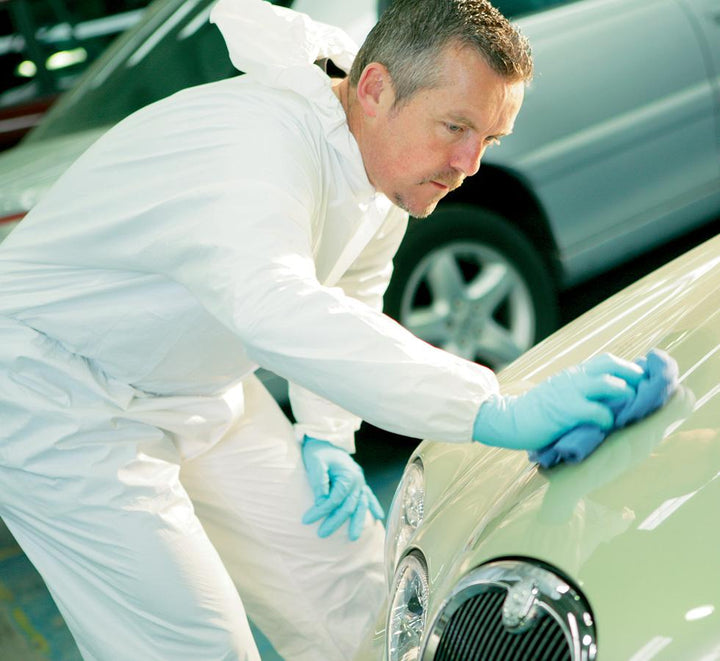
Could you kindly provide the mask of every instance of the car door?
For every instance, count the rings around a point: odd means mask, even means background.
[[[566,284],[583,279],[698,223],[720,204],[720,193],[714,93],[698,31],[680,0],[584,0],[563,4],[518,20],[532,44],[537,70],[512,137],[496,152],[489,152],[486,161],[516,170],[526,179],[546,212],[556,242]]]
[[[697,30],[704,54],[708,73],[713,82],[716,102],[717,132],[717,145],[720,152],[720,0],[679,0],[689,13],[689,18]]]

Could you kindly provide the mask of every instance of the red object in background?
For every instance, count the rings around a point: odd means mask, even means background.
[[[17,143],[27,132],[38,124],[50,106],[56,99],[58,95],[53,95],[5,108],[0,108],[0,150],[7,149]]]
[[[22,212],[0,217],[0,228],[5,224],[15,223],[20,221],[26,214],[26,212]]]

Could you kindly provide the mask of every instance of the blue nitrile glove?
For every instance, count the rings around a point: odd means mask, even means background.
[[[343,525],[345,521],[349,521],[349,538],[354,541],[360,538],[368,509],[376,519],[384,519],[384,511],[366,482],[362,468],[354,461],[348,452],[330,443],[306,436],[302,446],[302,455],[307,474],[316,502],[303,516],[302,523],[309,524],[325,518],[318,529],[318,537],[327,537]]]
[[[570,430],[582,424],[592,424],[604,430],[610,429],[614,422],[614,414],[607,402],[611,400],[628,400],[635,396],[635,390],[644,373],[640,365],[603,353],[577,366],[566,369],[551,377],[519,396],[493,395],[481,405],[474,424],[473,439],[488,445],[516,449],[535,450],[548,445]]]
[[[630,398],[611,399],[606,402],[614,414],[614,424],[608,431],[591,424],[583,424],[569,431],[548,446],[529,452],[529,459],[545,468],[553,466],[560,462],[577,463],[593,452],[610,433],[642,418],[664,405],[677,388],[679,369],[673,358],[661,350],[653,349],[647,355],[634,361],[644,370],[644,378],[639,382],[635,394]]]

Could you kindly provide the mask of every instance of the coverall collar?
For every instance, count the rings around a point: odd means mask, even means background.
[[[345,174],[360,204],[371,204],[376,197],[376,191],[368,179],[359,147],[349,128],[345,111],[332,90],[330,77],[314,62],[328,57],[334,64],[347,73],[358,50],[357,46],[347,34],[339,28],[312,20],[307,15],[259,0],[219,0],[211,12],[210,20],[217,24],[226,42],[232,63],[240,70],[262,83],[275,88],[291,90],[303,96],[313,106],[328,141],[346,161]]]

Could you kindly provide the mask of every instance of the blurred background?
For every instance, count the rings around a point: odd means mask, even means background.
[[[537,71],[513,135],[487,154],[479,174],[443,202],[429,220],[413,223],[400,250],[386,302],[386,311],[422,338],[466,358],[500,369],[544,337],[631,282],[717,233],[720,201],[720,8],[713,0],[499,0],[494,4],[521,27],[533,46]],[[0,242],[70,163],[101,134],[133,111],[186,87],[236,76],[219,33],[208,21],[212,0],[0,0]],[[0,526],[0,659],[11,661],[77,661],[80,656],[41,579],[7,531]],[[359,435],[357,457],[386,509],[407,459],[418,442],[365,425]],[[389,2],[372,0],[287,0],[279,3],[341,27],[360,43]],[[270,373],[262,376],[276,397],[286,405],[286,384]],[[258,631],[263,660],[279,659]]]

